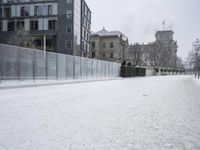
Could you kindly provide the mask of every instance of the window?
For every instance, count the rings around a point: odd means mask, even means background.
[[[0,19],[0,31],[2,31],[2,21]]]
[[[104,53],[102,53],[102,58],[105,58],[106,56],[106,54]]]
[[[0,7],[0,17],[2,17],[2,7]]]
[[[83,5],[83,12],[85,12],[85,5]]]
[[[37,20],[33,20],[31,21],[30,22],[30,29],[33,30],[38,30],[38,21]]]
[[[50,5],[48,5],[48,15],[52,15],[52,6]]]
[[[24,28],[24,20],[18,20],[16,23],[16,29],[19,30],[25,29]]]
[[[86,19],[85,24],[86,29],[88,25],[88,21]]]
[[[106,43],[104,41],[103,43],[103,47],[105,50],[106,46]]]
[[[4,7],[4,17],[10,17],[11,15],[11,10],[10,6],[6,6],[8,7]]]
[[[82,22],[83,26],[85,23],[85,19],[86,18],[82,17]]]
[[[46,42],[46,47],[47,51],[53,51],[53,40],[51,39],[47,39]]]
[[[89,34],[87,32],[87,39],[89,42]]]
[[[95,42],[92,42],[92,49],[96,48],[95,47]]]
[[[72,47],[72,41],[66,41],[66,47],[67,49],[71,49]]]
[[[110,58],[113,58],[114,55],[112,54],[114,53],[110,53]]]
[[[20,12],[22,17],[23,16],[29,16],[29,11],[28,6],[22,6]]]
[[[72,34],[72,25],[67,25],[66,29],[68,34]]]
[[[86,31],[84,29],[84,38],[86,38]]]
[[[51,30],[56,30],[57,28],[57,20],[49,20],[48,23],[48,29]]]
[[[114,43],[112,42],[110,42],[110,48],[114,48]]]
[[[83,40],[82,42],[82,50],[84,50],[85,46],[85,42]]]
[[[72,10],[67,10],[66,15],[66,16],[68,19],[72,18]]]
[[[8,21],[8,25],[7,23],[8,27],[8,31],[14,31],[15,27],[14,29],[14,20],[12,20]]]
[[[35,6],[35,15],[38,16],[39,14],[39,6]]]
[[[88,44],[86,42],[85,47],[86,45],[85,50],[88,51]]]

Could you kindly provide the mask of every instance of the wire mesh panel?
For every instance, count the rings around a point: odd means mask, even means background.
[[[57,58],[58,56],[58,58],[57,62],[58,60],[57,64],[58,62],[57,68],[58,66],[57,70],[58,68],[58,79],[66,79],[67,75],[67,59],[66,55],[58,54]]]
[[[22,47],[19,51],[20,59],[20,70],[21,80],[25,80],[29,79],[29,80],[31,79],[32,80],[34,76],[34,54],[35,56],[34,50],[27,49],[23,48]]]
[[[57,55],[58,54],[54,53],[47,52],[47,75],[48,79],[57,79]]]
[[[102,64],[100,60],[97,60],[98,66],[98,73],[97,78],[100,79],[102,78]]]
[[[93,79],[97,79],[98,77],[98,61],[95,59],[93,59]]]
[[[87,59],[86,58],[82,58],[81,61],[81,73],[82,77],[80,78],[85,79],[87,79],[87,68],[88,70],[87,66],[88,64],[87,63]]]
[[[74,56],[75,64],[75,79],[81,79],[81,58],[79,57]]]
[[[119,64],[117,64],[117,74],[118,72],[117,77],[121,77],[120,76],[121,65]]]
[[[109,63],[110,62],[106,61],[106,78],[109,78]]]
[[[4,50],[2,51],[3,53],[2,72],[3,70],[2,76],[3,76],[2,78],[6,80],[16,80],[20,78],[20,62],[19,49],[15,47],[9,46],[10,47],[4,46],[2,46]]]
[[[80,57],[60,54],[31,49],[12,46],[0,44],[0,82],[4,80],[23,80],[30,79],[34,80],[41,79],[101,79],[105,78],[118,77],[120,74],[120,64],[99,60]]]
[[[109,65],[110,69],[110,78],[114,77],[113,76],[113,63],[110,63],[110,67]]]
[[[91,59],[87,59],[88,63],[88,79],[93,79],[93,60]]]
[[[106,77],[106,62],[104,61],[102,61],[102,78],[105,79]]]
[[[115,63],[113,63],[113,77],[116,77],[117,71],[116,67],[117,69],[117,67]]]
[[[34,66],[35,70],[34,68],[35,75],[35,79],[47,79],[48,75],[47,77],[47,60],[46,56],[47,57],[46,53],[42,52],[43,51],[36,50],[35,53],[35,68]]]
[[[4,49],[0,47],[0,84],[2,82],[3,72],[3,58],[4,52],[3,54]]]
[[[66,62],[67,72],[66,70],[67,75],[67,79],[73,79],[75,76],[75,66],[74,57],[72,56],[66,55]]]

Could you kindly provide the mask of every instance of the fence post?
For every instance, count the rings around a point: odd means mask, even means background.
[[[80,60],[80,78],[82,81],[83,77],[83,71],[82,73],[83,69],[82,67],[83,63],[83,57],[81,55]]]
[[[18,58],[17,62],[18,60],[17,64],[18,68],[17,75],[18,80],[20,83],[20,79],[21,65],[21,51],[19,47],[17,52],[18,54]]]
[[[95,58],[96,62],[96,74],[95,78],[98,79],[98,60],[96,59]]]
[[[58,81],[58,52],[56,55],[56,77]]]
[[[73,54],[72,58],[73,56],[73,77],[75,80],[75,71],[76,73],[75,68],[75,56]]]
[[[35,75],[36,77],[35,72],[35,67],[36,57],[36,53],[34,48],[33,62],[32,61],[33,65],[33,80],[35,83]]]
[[[46,79],[47,81],[48,79],[48,55],[47,57],[48,53],[46,51],[44,55],[46,56],[44,56],[45,60],[45,65],[46,63],[45,67]]]
[[[94,63],[93,59],[91,59],[92,61],[92,79],[94,79]]]
[[[65,62],[66,72],[66,81],[68,78],[68,60],[70,59],[66,59],[70,56],[66,55],[65,58],[65,60],[66,64]]]
[[[86,80],[89,80],[89,68],[88,63],[89,65],[88,61],[89,61],[87,57],[85,60],[86,68],[86,72],[85,70],[86,74]]]
[[[4,53],[4,49],[2,47],[0,50],[1,51],[0,62],[0,85],[2,83],[3,73],[3,65]]]

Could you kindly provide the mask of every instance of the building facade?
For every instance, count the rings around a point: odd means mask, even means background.
[[[122,62],[127,59],[128,43],[128,39],[124,34],[119,31],[107,31],[104,27],[103,30],[97,32],[93,32],[91,36],[91,57],[108,61],[117,62],[121,63]]]
[[[18,30],[25,30],[33,38],[36,48],[44,50],[56,52],[60,53],[81,56],[88,56],[90,48],[89,42],[90,43],[91,12],[84,0],[0,0],[0,43],[8,43],[9,36],[11,36]]]
[[[157,41],[146,44],[134,44],[129,46],[128,55],[129,60],[135,64],[135,65],[144,66],[164,67],[167,68],[176,68],[177,62],[177,51],[178,47],[177,45],[177,41],[174,41],[173,36],[174,32],[172,31],[159,31],[155,34],[156,40]]]

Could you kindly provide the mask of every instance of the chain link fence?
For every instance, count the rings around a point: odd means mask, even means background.
[[[106,79],[118,77],[120,76],[120,64],[118,63],[111,62],[99,60],[80,57],[49,52],[44,52],[39,50],[19,47],[12,46],[8,45],[0,44],[0,83],[10,80],[17,80],[21,81],[30,80],[34,81],[37,80],[71,80],[69,79],[78,80]]]

